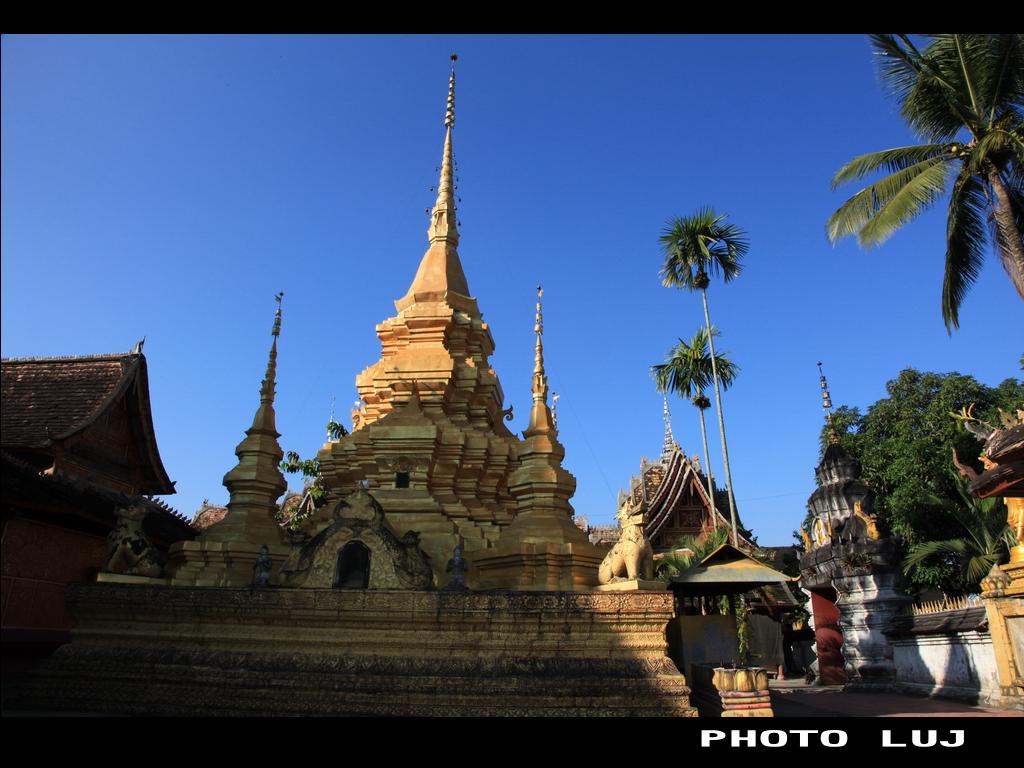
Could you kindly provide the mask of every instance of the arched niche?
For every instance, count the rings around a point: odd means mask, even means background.
[[[371,551],[362,541],[354,540],[348,542],[338,551],[336,563],[334,587],[341,589],[367,589],[369,585]]]

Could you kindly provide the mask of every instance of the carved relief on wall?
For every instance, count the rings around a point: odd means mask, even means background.
[[[677,513],[678,527],[685,528],[700,529],[703,522],[704,514],[702,510],[682,510]]]
[[[358,581],[370,589],[433,589],[433,575],[428,556],[419,546],[419,532],[409,531],[399,538],[385,519],[384,511],[374,498],[362,488],[336,504],[333,513],[333,522],[292,553],[282,567],[282,585],[292,587],[325,588],[349,588]],[[351,564],[356,559],[353,553],[362,554],[364,549],[366,564],[356,567]],[[355,569],[366,567],[365,579],[354,577]],[[362,547],[349,546],[355,543]]]
[[[425,471],[428,467],[428,460],[421,458],[401,455],[394,457],[382,457],[378,459],[378,466],[384,471],[397,473],[402,472],[407,473],[415,471]]]

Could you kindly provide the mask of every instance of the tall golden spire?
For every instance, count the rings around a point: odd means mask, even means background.
[[[457,220],[452,139],[455,116],[454,112],[455,96],[455,77],[454,64],[458,56],[451,54],[452,63],[444,122],[445,136],[436,200],[430,215],[430,222],[427,232],[429,244],[407,294],[395,303],[400,312],[417,302],[453,301],[464,308],[469,307],[474,314],[479,314],[470,298],[468,284],[457,251],[459,239]]]
[[[265,375],[261,383],[260,394],[260,406],[255,415],[252,428],[269,432],[276,431],[275,414],[273,407],[276,383],[277,342],[280,334],[282,311],[281,306],[284,293],[280,292],[274,296],[277,304],[272,331],[272,342]]]
[[[548,384],[544,366],[542,337],[543,333],[543,322],[542,305],[543,287],[538,285],[537,290],[537,298],[534,330],[536,335],[535,348],[535,359],[532,383],[533,402],[529,425],[527,429],[523,434],[528,437],[536,434],[549,433],[554,433],[555,429],[552,416],[547,402]]]
[[[823,373],[822,364],[819,360],[818,365],[820,376],[820,385],[822,392],[823,408],[826,414],[828,441],[828,445],[835,445],[839,444],[839,434],[834,424],[832,412],[832,404],[828,387],[827,379]]]
[[[274,554],[283,552],[282,531],[274,519],[278,498],[286,491],[287,483],[280,469],[283,454],[275,424],[274,400],[276,379],[277,343],[281,326],[281,303],[283,292],[274,296],[277,304],[272,331],[272,341],[265,375],[260,388],[260,404],[252,424],[234,451],[239,461],[224,477],[223,483],[229,492],[228,512],[224,519],[204,532],[202,541],[230,543],[231,555],[224,561],[211,562],[208,577],[221,580],[214,582],[219,586],[237,586],[247,584],[252,580],[252,566],[260,546],[266,544]]]
[[[428,239],[430,243],[445,242],[457,247],[459,239],[457,220],[454,178],[454,165],[452,145],[452,135],[455,118],[455,63],[457,56],[454,52],[451,56],[452,62],[444,123],[446,129],[440,174],[435,204],[431,213],[431,221],[428,230]]]

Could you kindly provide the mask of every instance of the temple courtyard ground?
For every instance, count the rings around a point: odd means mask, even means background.
[[[844,692],[840,687],[807,685],[803,680],[772,680],[769,685],[775,717],[1024,717],[1024,711],[977,706],[947,699],[936,699],[888,693],[868,693]]]

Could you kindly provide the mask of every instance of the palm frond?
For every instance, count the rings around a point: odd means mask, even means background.
[[[937,555],[944,554],[956,556],[961,556],[967,551],[967,542],[963,539],[950,539],[946,540],[925,542],[913,545],[909,550],[903,562],[904,573],[910,573],[916,566]]]
[[[1017,131],[996,128],[983,136],[972,148],[966,162],[971,172],[980,175],[984,175],[986,171],[986,164],[994,162],[997,167],[1003,167],[1008,162],[1024,163],[1024,135]]]
[[[956,34],[926,35],[931,40],[924,51],[918,51],[908,36],[879,35],[872,38],[881,57],[880,75],[899,104],[902,116],[919,135],[931,142],[951,140],[966,127],[975,137],[984,123],[972,94],[974,62],[965,69],[961,57],[963,45],[958,43]],[[973,43],[970,51],[976,52]],[[909,77],[911,70],[915,76]]]
[[[897,230],[919,214],[945,193],[950,173],[948,163],[941,158],[933,158],[924,162],[930,164],[890,196],[886,202],[879,204],[875,213],[857,235],[858,241],[862,247],[870,247],[884,242]],[[879,183],[883,194],[890,194],[884,179]]]
[[[945,558],[947,565],[955,565],[965,586],[973,589],[995,564],[1001,562],[1015,541],[1015,534],[1007,523],[1004,504],[996,499],[977,499],[968,493],[966,481],[958,474],[952,474],[953,483],[960,501],[952,498],[931,498],[938,510],[953,517],[964,531],[963,537],[913,544],[903,562],[904,572],[908,573],[927,561],[936,558]]]
[[[954,184],[949,206],[947,224],[947,245],[942,295],[942,314],[948,332],[959,327],[958,314],[959,308],[968,290],[980,274],[985,255],[987,202],[982,184],[975,176],[963,172]]]
[[[885,240],[899,225],[907,221],[919,212],[942,192],[948,172],[941,157],[931,157],[894,173],[865,188],[852,197],[831,216],[826,225],[828,237],[833,244],[843,237],[855,233],[860,243],[869,247]],[[875,238],[865,237],[862,233],[883,210],[899,195],[900,199],[895,207],[889,210],[879,223],[871,227],[868,231],[875,234]]]
[[[988,110],[988,124],[992,126],[996,121],[1004,104],[1019,104],[1024,102],[1024,34],[997,34],[980,36],[980,43],[986,47],[988,65],[981,74],[978,84],[979,98]]]
[[[831,182],[832,190],[852,180],[861,178],[881,168],[893,173],[903,170],[923,161],[946,153],[948,144],[927,144],[894,148],[860,156],[850,161],[837,171]]]

